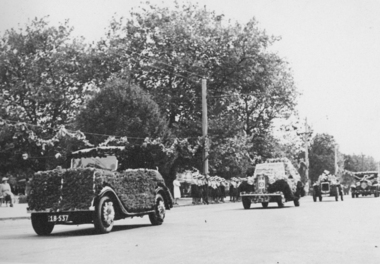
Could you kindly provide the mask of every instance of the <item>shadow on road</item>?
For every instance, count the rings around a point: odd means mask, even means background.
[[[295,207],[295,206],[290,205],[288,206],[285,205],[284,207],[280,208],[276,206],[271,207],[271,206],[266,207],[268,208],[258,207],[252,207],[248,209],[244,209],[243,207],[229,210],[231,211],[235,211],[246,210],[266,210],[279,209],[283,209]]]
[[[97,233],[94,227],[91,228],[76,230],[61,231],[61,232],[54,233],[54,229],[53,232],[49,237],[53,237],[72,236],[84,236],[101,235],[105,235]],[[112,233],[121,231],[130,230],[143,227],[148,227],[153,225],[148,224],[144,224],[142,225],[118,225],[114,226],[111,232]]]
[[[38,235],[34,233],[18,235],[4,235],[0,237],[0,240],[18,239],[47,239],[67,237],[89,236],[98,235],[107,235],[105,234],[101,234],[97,233],[94,227],[76,229],[74,225],[72,230],[57,231],[53,230],[53,231],[50,235],[46,236],[38,236]],[[150,224],[143,224],[139,225],[117,225],[112,229],[111,233],[129,230],[131,230],[143,227],[152,227],[152,225]]]

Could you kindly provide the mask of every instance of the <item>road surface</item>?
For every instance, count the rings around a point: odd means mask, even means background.
[[[274,203],[265,209],[254,203],[250,210],[244,210],[241,203],[233,203],[191,206],[175,208],[167,212],[164,224],[160,226],[151,226],[148,217],[119,220],[111,233],[103,235],[96,234],[92,225],[68,226],[56,226],[49,237],[39,237],[34,233],[29,220],[0,221],[0,240],[1,256],[0,263],[174,263],[178,264],[185,263],[292,263],[380,263],[380,198],[366,197],[355,199],[345,196],[345,201],[335,201],[333,197],[325,199],[321,202],[313,202],[311,197],[301,198],[301,207],[296,207],[291,203],[286,203],[284,208],[278,208]]]

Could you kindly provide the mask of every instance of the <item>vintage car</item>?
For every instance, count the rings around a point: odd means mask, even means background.
[[[280,208],[284,207],[285,202],[293,201],[295,206],[300,206],[299,199],[306,194],[305,193],[299,174],[287,158],[282,158],[278,159],[269,159],[267,162],[256,165],[254,175],[241,183],[240,187],[240,196],[241,196],[244,209],[249,209],[252,203],[261,203],[263,208],[267,208],[269,203],[276,203]]]
[[[323,201],[323,197],[335,197],[335,201],[339,201],[339,197],[340,195],[342,202],[343,200],[343,195],[342,188],[335,176],[327,174],[322,174],[319,178],[317,182],[313,184],[313,198],[314,202],[316,202],[318,197],[319,201]]]
[[[98,147],[100,148],[85,149],[72,153],[71,166],[68,170],[59,168],[53,170],[36,172],[32,179],[30,195],[28,201],[28,213],[31,213],[31,220],[34,231],[39,235],[49,235],[56,224],[69,225],[75,225],[89,223],[93,223],[98,233],[107,233],[111,231],[115,220],[123,219],[129,217],[140,217],[148,215],[152,225],[161,225],[165,217],[165,210],[173,207],[173,200],[171,194],[159,172],[151,169],[123,169],[118,158],[125,154],[122,147]]]
[[[378,176],[378,171],[367,171],[363,172],[355,172],[353,176],[354,180],[354,182],[351,186],[351,192],[352,198],[358,198],[359,196],[360,195],[365,196],[370,195],[374,195],[374,197],[379,197],[380,192],[380,188]]]

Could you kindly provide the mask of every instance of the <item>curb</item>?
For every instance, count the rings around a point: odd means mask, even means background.
[[[21,217],[10,217],[0,218],[0,221],[11,220],[22,220],[26,219],[30,220],[30,216],[23,216]]]

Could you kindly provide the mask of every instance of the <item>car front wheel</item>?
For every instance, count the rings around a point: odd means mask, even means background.
[[[103,196],[100,200],[98,204],[95,209],[94,222],[95,230],[102,234],[111,232],[112,229],[114,225],[115,213],[113,202],[111,198],[107,196]]]
[[[150,213],[149,216],[150,221],[152,225],[161,225],[164,221],[166,211],[165,206],[164,200],[161,194],[157,194],[156,197],[155,203],[154,212]]]

